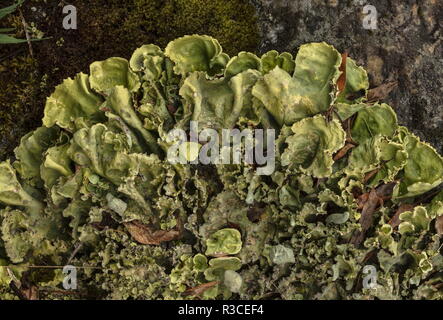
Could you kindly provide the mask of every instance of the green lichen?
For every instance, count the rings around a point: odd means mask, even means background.
[[[43,126],[25,135],[15,153],[15,160],[0,162],[0,262],[13,271],[0,274],[0,288],[12,285],[25,292],[50,290],[47,299],[62,288],[61,271],[29,266],[51,266],[55,268],[71,263],[80,269],[78,298],[112,299],[177,299],[181,298],[226,299],[262,299],[272,297],[284,299],[441,299],[443,197],[437,188],[443,183],[443,157],[398,123],[391,106],[365,102],[367,98],[348,96],[338,102],[341,54],[327,43],[305,44],[295,57],[295,68],[282,69],[278,62],[270,72],[269,54],[260,57],[242,52],[231,58],[224,54],[218,40],[207,36],[189,35],[173,40],[164,51],[152,46],[138,48],[130,59],[114,58],[92,63],[89,75],[82,73],[63,81],[47,99],[43,119]],[[198,127],[214,133],[235,128],[274,129],[267,134],[277,133],[276,141],[267,141],[266,154],[275,154],[272,170],[264,175],[257,164],[245,161],[229,164],[178,163],[169,157],[176,144],[170,133],[179,132],[186,140],[191,120],[198,121]],[[368,266],[377,271],[377,285],[368,287],[365,275]],[[237,147],[246,150],[251,139],[243,139]],[[192,158],[186,144],[182,158]],[[200,136],[201,149],[210,145]],[[340,117],[344,114],[353,121],[344,122]],[[345,113],[333,112],[340,108],[346,109]]]
[[[241,234],[237,229],[227,228],[218,231],[211,235],[206,242],[207,247],[206,254],[210,256],[215,256],[223,254],[231,255],[239,253],[242,245],[241,240]]]
[[[18,53],[15,44],[8,48],[0,47],[0,82],[2,86],[0,93],[0,160],[10,157],[21,136],[27,132],[39,126],[45,100],[58,84],[80,71],[88,72],[90,62],[114,56],[129,58],[134,50],[145,43],[154,43],[164,48],[169,41],[187,34],[204,33],[218,38],[227,53],[233,55],[242,50],[255,51],[259,43],[258,26],[254,7],[246,0],[215,0],[211,1],[199,0],[100,0],[92,2],[84,0],[76,1],[79,25],[78,30],[64,30],[61,26],[59,0],[30,0],[25,2],[22,8],[26,21],[41,34],[52,38],[39,43],[33,43],[34,59],[30,58],[26,44],[22,44]],[[23,38],[24,32],[21,19],[17,13],[9,16],[2,24],[16,28],[16,37]],[[35,7],[37,11],[32,11],[30,7]]]

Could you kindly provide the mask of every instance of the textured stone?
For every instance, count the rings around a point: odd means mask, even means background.
[[[398,86],[384,101],[388,103],[397,111],[400,124],[405,125],[422,138],[435,146],[441,154],[443,150],[443,29],[442,27],[443,5],[442,0],[355,0],[253,0],[258,12],[262,38],[260,53],[273,49],[295,53],[300,45],[307,42],[324,41],[333,45],[341,52],[346,52],[368,70],[372,88],[388,81],[398,81]],[[363,26],[364,13],[363,8],[367,5],[372,5],[378,10],[377,30],[366,30]]]

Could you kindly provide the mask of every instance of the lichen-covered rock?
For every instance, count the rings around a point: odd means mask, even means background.
[[[15,151],[15,160],[0,162],[0,265],[8,265],[8,274],[0,273],[0,298],[12,298],[7,286],[13,284],[19,293],[30,286],[27,299],[51,299],[56,292],[60,293],[63,277],[60,266],[68,263],[82,269],[78,295],[63,298],[125,299],[261,299],[271,296],[284,299],[443,299],[441,273],[443,269],[442,242],[443,192],[437,190],[443,181],[443,157],[431,146],[397,123],[396,113],[389,105],[368,100],[366,72],[354,62],[324,42],[305,44],[295,56],[274,51],[260,56],[242,51],[231,59],[216,39],[208,36],[188,35],[169,42],[164,52],[150,44],[136,49],[131,59],[113,58],[92,63],[89,75],[82,73],[63,81],[47,99],[42,126],[24,136]],[[246,150],[249,143],[272,157],[273,169],[263,174],[261,161],[194,163],[196,153],[214,142],[202,138],[187,142],[187,133],[193,134],[195,120],[201,132],[214,132],[216,139],[228,129],[256,129],[276,137],[263,145],[258,138],[239,140],[234,148],[221,147],[229,157],[234,156],[235,149]],[[186,141],[184,150],[177,148],[183,162],[172,161],[167,155],[177,145],[170,132],[181,132]],[[378,271],[377,285],[368,287],[364,274],[368,267]],[[43,265],[56,268],[30,268]]]
[[[440,58],[443,54],[442,29],[443,2],[434,0],[413,1],[367,0],[336,0],[332,1],[310,0],[253,0],[258,13],[262,39],[259,50],[262,54],[269,50],[275,49],[282,51],[294,52],[302,44],[314,41],[326,41],[342,52],[346,52],[369,71],[371,87],[377,87],[388,81],[398,81],[398,86],[384,101],[390,104],[397,113],[401,125],[405,125],[418,135],[431,143],[441,152],[443,151],[443,88],[442,84],[443,62]],[[377,22],[376,29],[364,29],[364,18],[375,9],[377,10]],[[364,11],[366,5],[373,6]]]
[[[133,51],[145,43],[153,43],[164,48],[171,40],[187,34],[204,33],[218,38],[228,54],[235,54],[242,50],[253,51],[258,47],[258,29],[254,6],[243,0],[171,0],[101,0],[95,1],[79,0],[72,4],[77,8],[77,30],[67,30],[63,29],[63,20],[66,15],[62,13],[63,6],[56,0],[28,0],[23,4],[22,9],[26,22],[32,27],[32,36],[51,37],[41,42],[33,42],[34,59],[29,56],[26,44],[8,46],[0,44],[0,81],[2,85],[0,92],[0,161],[10,157],[23,134],[39,126],[46,97],[65,79],[79,72],[89,72],[90,61],[103,60],[110,57],[121,57],[129,59]],[[25,37],[21,18],[17,12],[6,21],[0,21],[0,27],[15,27],[19,38]]]

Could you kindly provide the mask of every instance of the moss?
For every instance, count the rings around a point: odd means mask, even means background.
[[[0,80],[2,84],[0,91],[0,153],[0,161],[9,156],[23,134],[40,125],[41,114],[46,98],[63,79],[82,71],[87,73],[91,62],[114,56],[119,56],[129,58],[134,49],[146,43],[154,43],[163,47],[171,40],[184,35],[197,33],[210,35],[218,38],[228,54],[234,55],[240,51],[256,51],[259,39],[257,22],[254,7],[246,0],[100,0],[92,1],[80,0],[74,2],[78,12],[78,30],[66,30],[61,26],[64,16],[58,0],[28,0],[22,9],[26,20],[52,39],[33,43],[35,62],[28,57],[26,44],[6,46],[0,47],[0,57],[12,56],[0,62]],[[19,37],[24,37],[20,19],[11,15],[10,20],[17,28]],[[18,50],[22,52],[13,54]]]
[[[40,125],[41,113],[40,108],[35,109],[35,101],[42,98],[40,95],[39,78],[37,73],[35,60],[25,55],[0,62],[0,82],[2,86],[0,93],[0,158],[11,153],[18,142],[20,137],[28,132],[30,128]]]
[[[241,51],[255,51],[258,44],[256,17],[253,7],[246,0],[176,0],[172,1],[156,0],[134,0],[135,9],[125,23],[125,29],[131,30],[134,34],[136,29],[142,28],[156,36],[152,40],[163,47],[170,41],[182,35],[195,33],[206,34],[216,37],[220,42],[227,53],[233,55]],[[160,17],[168,17],[169,23],[164,23]]]

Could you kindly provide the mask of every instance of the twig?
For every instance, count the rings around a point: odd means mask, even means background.
[[[28,45],[30,54],[32,58],[34,57],[33,54],[33,50],[31,42],[31,38],[29,33],[28,30],[28,26],[25,19],[22,11],[21,8],[18,8],[18,10],[20,14],[22,20],[22,24],[23,24],[26,37],[26,38]]]
[[[67,264],[69,264],[81,248],[82,248],[83,244],[82,243],[78,243],[80,244],[77,244],[74,250],[69,258],[67,262]]]

